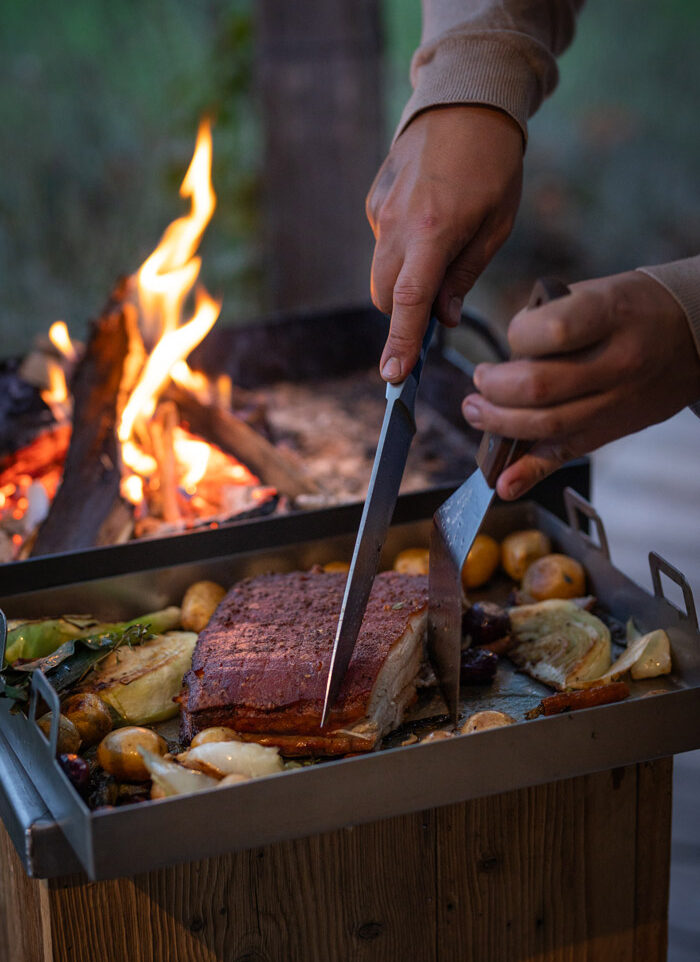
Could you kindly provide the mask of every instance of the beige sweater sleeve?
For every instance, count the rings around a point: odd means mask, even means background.
[[[404,110],[396,132],[397,137],[418,113],[431,107],[452,104],[481,104],[501,108],[516,120],[527,138],[527,121],[556,86],[558,75],[555,57],[567,47],[573,37],[576,14],[585,0],[423,0],[423,20],[422,41],[412,60],[411,71],[413,94]]]

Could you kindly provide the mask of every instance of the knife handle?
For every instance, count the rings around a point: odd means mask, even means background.
[[[495,488],[496,482],[502,471],[529,451],[535,442],[525,439],[515,440],[484,432],[476,458],[477,463],[490,487]],[[550,301],[571,294],[568,286],[558,279],[545,277],[537,280],[533,288],[528,304],[528,309],[536,308]]]

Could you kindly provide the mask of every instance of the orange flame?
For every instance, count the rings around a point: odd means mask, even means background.
[[[68,419],[70,415],[71,403],[63,368],[55,361],[49,359],[48,366],[49,388],[41,392],[41,397],[44,402],[51,410],[55,420],[59,423]]]
[[[195,308],[192,317],[182,322],[183,308],[199,277],[201,261],[196,252],[203,233],[215,209],[216,199],[211,183],[212,142],[210,124],[205,119],[200,125],[193,157],[180,189],[181,196],[191,199],[191,212],[169,225],[156,248],[135,275],[143,338],[152,347],[138,380],[123,409],[117,431],[122,447],[122,459],[135,476],[146,478],[156,473],[157,465],[151,455],[140,449],[135,436],[138,423],[153,417],[161,393],[175,371],[180,370],[180,378],[188,371],[185,359],[196,345],[203,339],[217,320],[221,306],[199,285],[195,292]],[[132,501],[136,485],[130,479],[126,496]],[[189,485],[194,484],[188,469],[184,469]]]
[[[77,353],[69,334],[67,326],[64,321],[58,320],[52,324],[49,330],[48,335],[52,343],[63,356],[69,361],[74,362],[77,360]]]

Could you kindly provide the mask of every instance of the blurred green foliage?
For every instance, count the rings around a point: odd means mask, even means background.
[[[167,224],[186,209],[176,193],[192,152],[198,120],[205,111],[215,117],[213,181],[220,202],[203,242],[203,279],[213,294],[223,295],[225,324],[257,313],[262,282],[259,244],[260,134],[253,69],[253,0],[3,0],[0,10],[0,329],[3,355],[26,350],[32,335],[62,316],[77,335],[102,306],[118,275],[133,272],[154,246]],[[700,87],[700,60],[696,55],[700,8],[696,0],[590,0],[581,15],[577,38],[560,62],[561,84],[532,122],[521,211],[515,231],[471,296],[472,303],[495,316],[507,316],[538,273],[558,273],[568,280],[686,256],[700,251],[700,126],[696,121],[695,93]],[[387,145],[409,91],[408,67],[420,34],[420,0],[385,0]]]
[[[72,331],[82,335],[87,318],[100,310],[119,275],[132,273],[155,245],[167,224],[187,209],[177,192],[193,150],[199,117],[208,112],[215,119],[213,179],[220,203],[205,239],[203,279],[213,294],[223,294],[229,316],[253,309],[257,279],[256,236],[258,136],[251,81],[252,41],[251,4],[240,0],[211,0],[195,3],[184,0],[65,0],[3,0],[0,12],[0,127],[3,142],[0,187],[0,326],[3,356],[26,348],[33,332],[44,331],[56,317],[66,318]]]

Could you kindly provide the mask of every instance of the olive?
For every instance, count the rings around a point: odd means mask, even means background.
[[[86,692],[70,696],[62,706],[62,713],[71,720],[77,729],[84,745],[89,746],[98,744],[113,727],[112,717],[106,703],[94,693]]]
[[[406,549],[400,552],[395,559],[393,569],[401,574],[412,575],[427,575],[429,570],[429,550],[426,548],[415,547]]]
[[[511,630],[510,621],[507,611],[495,603],[487,601],[480,601],[473,604],[466,610],[463,616],[462,628],[464,634],[470,636],[473,644],[478,645],[492,644],[509,635]]]
[[[545,534],[537,529],[527,529],[510,533],[503,541],[501,545],[501,563],[504,570],[513,580],[520,582],[530,564],[539,558],[551,552],[551,542]]]
[[[494,538],[485,534],[478,534],[473,542],[463,566],[461,574],[463,587],[467,590],[484,585],[493,575],[500,561],[500,545]]]
[[[493,681],[498,665],[498,656],[494,653],[481,648],[469,648],[462,652],[460,663],[460,684],[487,684]]]
[[[234,730],[230,728],[221,726],[204,729],[196,734],[192,739],[189,747],[193,748],[206,743],[215,742],[244,741],[240,735]]]
[[[57,754],[75,754],[79,750],[81,743],[81,737],[75,724],[68,718],[62,714],[59,717],[59,724],[57,742]],[[37,724],[48,739],[50,734],[53,713],[49,712],[37,720]]]
[[[168,749],[166,741],[159,735],[150,729],[134,726],[112,730],[100,743],[97,750],[97,761],[104,770],[117,778],[127,781],[146,781],[151,778],[138,749],[142,748],[162,756],[166,754]]]
[[[59,764],[70,781],[81,796],[86,794],[89,786],[90,772],[89,766],[85,759],[74,753],[63,753],[58,756]]]
[[[585,573],[581,563],[566,555],[557,553],[544,556],[533,562],[528,568],[523,579],[521,587],[523,592],[536,601],[552,599],[571,599],[585,595]]]

